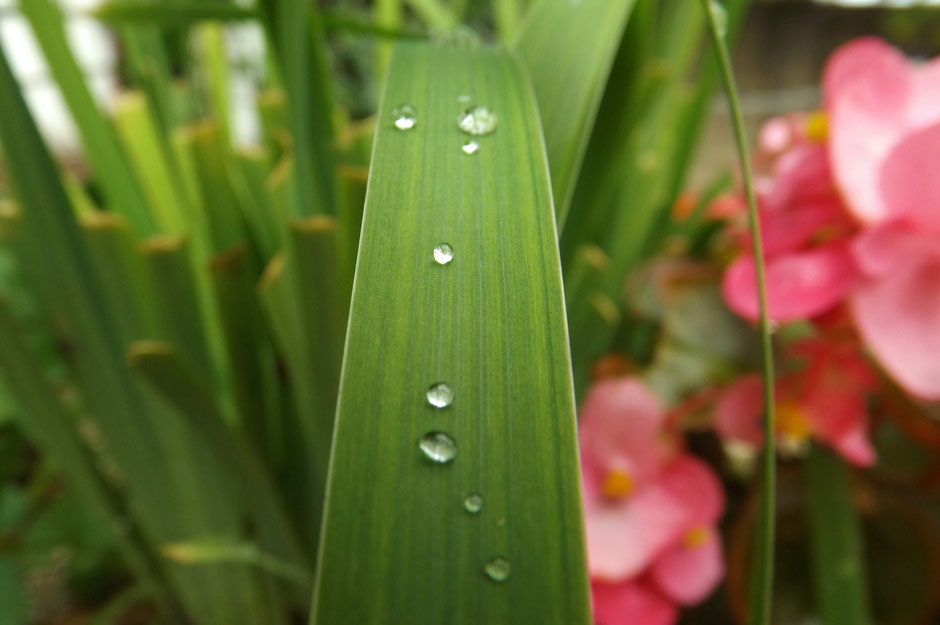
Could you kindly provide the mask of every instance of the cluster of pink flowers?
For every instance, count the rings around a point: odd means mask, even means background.
[[[819,318],[845,303],[860,337],[875,361],[896,383],[912,395],[927,400],[940,399],[940,366],[935,356],[940,350],[940,176],[935,175],[940,161],[940,59],[917,65],[880,39],[866,38],[847,43],[832,55],[823,74],[823,112],[807,116],[792,116],[770,121],[760,136],[765,159],[771,160],[771,175],[761,183],[759,205],[764,231],[770,315],[776,322]],[[746,253],[727,269],[723,289],[730,308],[751,320],[757,316],[753,258]]]
[[[682,450],[680,434],[669,424],[668,415],[658,399],[638,380],[627,376],[601,380],[590,391],[583,406],[580,427],[586,533],[595,618],[598,625],[670,625],[678,619],[678,605],[693,605],[706,597],[725,574],[720,537],[714,526],[724,510],[724,495],[720,481],[707,464]]]
[[[940,59],[917,65],[880,39],[866,38],[847,43],[831,56],[823,76],[823,111],[773,119],[762,128],[758,166],[767,173],[759,182],[759,206],[767,267],[769,311],[774,322],[810,321],[814,330],[801,340],[778,341],[778,375],[775,387],[778,442],[784,447],[803,449],[811,438],[832,448],[856,466],[870,466],[876,458],[868,433],[868,397],[880,385],[877,368],[912,396],[924,400],[940,400],[940,181],[940,118]],[[609,376],[594,384],[582,407],[580,430],[586,529],[595,618],[598,625],[670,625],[678,620],[679,607],[698,603],[712,592],[725,573],[717,524],[725,509],[721,482],[708,465],[683,450],[681,434],[658,399],[636,378],[627,376],[615,362],[604,360],[597,366]],[[745,374],[727,387],[705,394],[715,400],[712,412],[714,429],[722,439],[757,446],[762,442],[763,383],[757,374]],[[749,321],[758,318],[754,260],[745,228],[741,195],[720,197],[709,210],[714,219],[727,219],[739,253],[724,273],[722,288],[727,305]]]

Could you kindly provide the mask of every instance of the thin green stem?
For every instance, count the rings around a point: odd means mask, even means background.
[[[756,555],[752,577],[748,624],[753,625],[769,625],[771,621],[774,559],[776,483],[774,380],[773,351],[767,301],[763,246],[751,165],[735,79],[729,53],[722,30],[726,27],[720,18],[721,7],[716,0],[702,0],[727,97],[742,173],[748,208],[748,220],[754,257],[759,307],[759,328],[762,350],[762,366],[764,397],[764,423],[765,439],[762,457],[762,490],[755,545]]]

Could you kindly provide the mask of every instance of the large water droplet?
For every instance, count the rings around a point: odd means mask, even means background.
[[[465,133],[476,136],[489,134],[495,131],[498,124],[498,119],[497,115],[486,107],[477,105],[469,107],[460,114],[457,119],[457,126]]]
[[[433,258],[438,264],[443,265],[450,263],[453,260],[454,254],[453,248],[447,243],[440,243],[433,248]]]
[[[397,107],[392,111],[393,121],[396,128],[403,131],[413,129],[417,122],[417,116],[416,111],[413,106],[405,104]]]
[[[437,408],[443,409],[451,405],[454,398],[454,392],[446,383],[440,382],[432,385],[426,392],[426,398],[429,404]]]
[[[470,140],[465,143],[461,148],[464,153],[468,155],[472,155],[477,153],[479,151],[480,147],[479,143],[475,140]]]
[[[718,32],[721,37],[725,37],[727,33],[728,23],[728,14],[724,5],[718,0],[710,0],[709,7],[717,27]]]
[[[471,514],[477,514],[481,511],[483,504],[483,497],[477,493],[471,493],[466,496],[463,502],[464,509]]]
[[[446,464],[454,460],[457,454],[457,446],[454,440],[445,433],[437,431],[433,431],[426,434],[420,439],[419,444],[420,449],[427,459],[435,463],[440,464]]]
[[[496,557],[487,562],[483,568],[484,573],[493,581],[501,583],[507,581],[511,574],[511,565],[507,559],[500,557]]]

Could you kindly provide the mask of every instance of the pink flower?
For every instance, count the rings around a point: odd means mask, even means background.
[[[797,369],[786,372],[778,378],[776,386],[777,430],[780,444],[787,447],[801,447],[812,437],[833,448],[849,461],[860,466],[870,466],[876,458],[867,433],[868,421],[865,395],[876,387],[876,380],[856,346],[849,342],[815,339],[792,345],[789,352],[790,357],[799,360]],[[716,406],[714,416],[716,429],[723,437],[756,445],[761,444],[763,439],[761,424],[763,409],[762,383],[760,376],[754,374],[741,377],[724,392]]]
[[[759,208],[766,268],[769,316],[777,322],[816,317],[831,310],[845,298],[858,282],[860,273],[849,243],[849,236],[857,228],[836,192],[824,145],[818,116],[792,116],[768,121],[761,133],[764,160],[770,160],[771,174],[759,182]],[[728,267],[723,280],[723,293],[730,308],[742,317],[754,320],[759,314],[754,265],[747,229],[743,217],[739,219],[736,239],[744,253]]]
[[[940,350],[940,178],[935,174],[940,157],[940,58],[923,64],[912,64],[898,51],[878,39],[866,38],[844,45],[831,58],[824,73],[824,96],[831,129],[829,152],[835,176],[850,211],[869,227],[854,241],[852,250],[866,278],[851,298],[851,306],[860,335],[883,368],[908,392],[925,399],[940,399],[940,367],[935,356]]]
[[[580,433],[589,568],[592,578],[598,622],[604,625],[673,623],[677,615],[673,604],[691,605],[708,595],[724,574],[720,537],[713,527],[721,515],[725,504],[720,482],[706,463],[680,451],[678,436],[669,426],[667,413],[653,394],[637,379],[624,377],[602,379],[590,390],[582,411]]]

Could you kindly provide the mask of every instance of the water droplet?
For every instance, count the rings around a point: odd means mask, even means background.
[[[480,148],[479,143],[475,140],[470,140],[465,143],[461,148],[464,153],[468,155],[472,155],[478,152]]]
[[[433,248],[433,258],[438,264],[443,265],[450,263],[453,260],[454,254],[453,248],[447,243],[440,243]]]
[[[483,497],[477,493],[471,493],[466,496],[463,502],[464,509],[471,514],[477,514],[481,511],[483,504]]]
[[[492,580],[499,583],[507,581],[511,574],[511,565],[507,559],[500,557],[496,557],[487,562],[483,568],[484,573]]]
[[[468,94],[462,94],[457,97],[457,102],[462,105],[469,105],[472,101],[472,96]]]
[[[468,134],[476,136],[489,134],[495,131],[498,124],[498,118],[496,114],[484,106],[471,106],[462,112],[457,119],[457,124],[460,130]]]
[[[434,384],[427,389],[426,396],[428,403],[437,408],[442,409],[451,405],[454,398],[454,392],[446,383],[440,382]]]
[[[718,0],[711,0],[709,3],[709,7],[717,27],[718,32],[721,37],[725,37],[727,33],[728,23],[728,15],[725,6]]]
[[[457,454],[457,446],[454,440],[445,433],[437,431],[433,431],[426,434],[420,439],[419,444],[420,449],[426,457],[431,461],[438,464],[446,464],[454,460]]]
[[[392,113],[395,127],[403,131],[413,129],[417,122],[417,115],[413,106],[405,104],[395,108]]]

